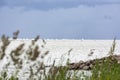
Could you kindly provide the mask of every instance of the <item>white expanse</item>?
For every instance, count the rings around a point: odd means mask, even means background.
[[[72,62],[79,62],[81,60],[86,61],[92,59],[104,57],[110,55],[108,54],[111,46],[112,46],[113,40],[46,40],[47,42],[46,48],[50,51],[50,55],[49,53],[48,55],[45,59],[45,62],[46,64],[49,64],[54,61],[52,61],[50,63],[50,61],[47,63],[46,59],[47,60],[49,56],[52,60],[55,60],[59,62],[60,58],[61,60],[61,55],[63,59],[64,57],[64,61],[63,64],[67,62],[66,61],[69,57],[71,63]],[[117,39],[116,44],[115,54],[120,54],[120,41],[118,40]],[[89,55],[91,51],[95,52],[92,54],[94,55],[88,56]],[[70,55],[67,55],[69,50],[71,49],[72,47],[71,53],[70,51]]]
[[[23,58],[25,57],[25,54],[23,54],[21,57],[23,61],[24,59],[23,66],[22,71],[19,72],[19,75],[22,75],[23,77],[28,75],[27,73],[25,76],[25,73],[29,72],[29,65],[32,65],[38,61],[43,61],[46,66],[52,65],[54,60],[55,60],[55,65],[57,66],[61,65],[65,65],[67,61],[68,57],[70,61],[70,63],[75,62],[79,62],[81,60],[85,61],[97,58],[106,57],[104,56],[109,56],[109,53],[108,55],[111,46],[113,42],[113,40],[51,40],[47,39],[44,48],[43,48],[40,46],[44,44],[43,43],[42,40],[37,41],[36,45],[39,45],[40,49],[39,49],[43,54],[45,51],[49,51],[49,54],[44,57],[44,59],[39,58],[34,62],[30,62],[29,64],[25,64],[27,63],[27,60]],[[17,40],[12,40],[10,44],[7,48],[6,53],[6,55],[3,60],[0,60],[0,71],[3,70],[3,69],[8,62],[12,62],[11,61],[11,59],[9,55],[11,51],[12,50],[13,50],[19,45],[22,43],[25,43],[24,49],[24,53],[25,52],[25,51],[29,46],[31,42],[31,40],[24,40],[21,39]],[[120,40],[116,40],[116,43],[115,54],[120,54]],[[10,63],[10,65],[8,71],[8,72],[13,74],[14,70],[14,68],[13,63]],[[92,50],[93,54],[91,56],[90,53]],[[70,49],[71,49],[70,53],[68,53]],[[1,43],[0,41],[0,45],[2,45]],[[7,58],[8,56],[8,60]],[[34,70],[36,70],[35,68]]]

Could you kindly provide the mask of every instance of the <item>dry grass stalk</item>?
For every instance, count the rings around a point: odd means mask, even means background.
[[[115,50],[116,44],[116,39],[115,37],[111,47],[109,52],[110,56],[113,56]]]
[[[30,45],[26,53],[27,53],[29,59],[33,61],[35,61],[38,57],[40,53],[39,48],[39,46],[34,44],[39,40],[39,35],[35,37],[34,40],[32,40]]]
[[[4,35],[3,34],[1,38],[2,44],[0,54],[0,60],[2,60],[3,59],[5,55],[5,51],[8,45],[10,44],[9,37],[8,37]]]
[[[23,53],[24,49],[23,51],[24,45],[25,44],[22,44],[18,46],[15,50],[11,51],[10,55],[12,60],[14,63],[15,66],[16,64],[20,66],[21,64],[22,66],[22,62],[20,58],[18,57]]]
[[[23,44],[20,44],[15,50],[11,51],[12,54],[13,52],[15,56],[18,56],[22,54],[24,46],[24,42]]]
[[[13,33],[13,39],[17,39],[20,32],[18,29],[17,31]]]
[[[49,51],[47,51],[40,57],[43,58],[48,54],[49,54]]]
[[[35,45],[35,41],[36,43],[39,39],[39,35],[38,35],[33,39],[35,40],[32,40],[31,44],[34,45]]]
[[[39,46],[35,46],[35,47],[31,56],[30,57],[31,60],[33,61],[37,59],[40,53],[39,48]]]

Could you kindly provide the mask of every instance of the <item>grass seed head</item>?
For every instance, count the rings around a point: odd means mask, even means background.
[[[17,39],[20,32],[18,29],[17,31],[13,33],[13,39]]]

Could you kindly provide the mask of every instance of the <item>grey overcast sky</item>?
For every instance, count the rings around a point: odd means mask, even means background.
[[[83,38],[88,39],[112,39],[116,36],[119,40],[120,38],[120,0],[0,0],[0,37],[3,33],[4,34],[11,36],[12,36],[12,32],[17,31],[15,30],[20,30],[21,33],[20,34],[19,38],[33,38],[37,35],[39,35],[43,38],[52,39],[79,39]]]

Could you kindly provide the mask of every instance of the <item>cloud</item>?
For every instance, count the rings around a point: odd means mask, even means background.
[[[39,34],[42,35],[43,38],[82,38],[112,38],[115,36],[119,37],[120,31],[119,32],[120,26],[119,28],[120,22],[120,9],[119,11],[120,5],[106,5],[91,7],[80,5],[79,7],[73,8],[63,9],[63,8],[55,10],[44,11],[40,10],[36,10],[22,11],[22,8],[17,7],[12,9],[8,7],[4,7],[1,9],[0,10],[0,34],[6,33],[9,34],[14,31],[18,29],[22,32],[21,33],[22,37],[27,38],[32,38],[37,35]]]
[[[0,7],[5,5],[4,0],[0,0]]]
[[[23,1],[19,0],[0,0],[0,5],[1,7],[5,6],[12,7],[24,7],[26,9],[32,9],[47,10],[54,9],[63,8],[67,8],[78,7],[80,5],[93,6],[97,5],[112,4],[120,4],[120,1],[118,0],[21,0]]]

